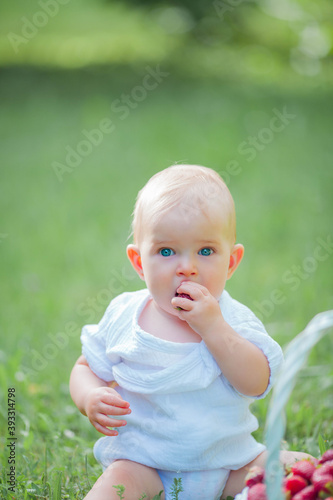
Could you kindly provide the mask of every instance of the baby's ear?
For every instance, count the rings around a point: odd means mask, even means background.
[[[236,244],[232,249],[230,256],[227,278],[228,279],[231,277],[236,270],[242,259],[244,254],[244,246],[241,244]]]
[[[141,279],[144,280],[144,275],[142,265],[140,252],[139,248],[135,245],[131,244],[127,246],[127,255],[133,267]]]

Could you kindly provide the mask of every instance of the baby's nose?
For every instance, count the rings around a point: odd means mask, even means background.
[[[187,277],[196,275],[197,274],[197,270],[196,265],[193,259],[187,258],[181,260],[178,266],[177,271],[177,275],[179,276],[183,276]]]

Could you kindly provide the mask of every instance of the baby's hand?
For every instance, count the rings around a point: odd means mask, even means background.
[[[109,387],[97,387],[88,392],[85,402],[85,412],[91,423],[96,429],[98,431],[108,436],[113,436],[118,435],[117,431],[109,429],[109,427],[121,427],[128,423],[124,420],[120,420],[107,416],[109,415],[114,416],[131,414],[131,410],[129,408],[130,404],[122,399],[120,395],[113,389]]]
[[[196,331],[203,339],[214,326],[218,320],[223,319],[220,307],[218,301],[211,294],[207,288],[197,283],[189,281],[185,281],[177,288],[177,293],[181,295],[173,298],[171,302],[174,308],[177,309],[179,318],[186,321],[192,329]],[[188,294],[189,298],[183,297]]]

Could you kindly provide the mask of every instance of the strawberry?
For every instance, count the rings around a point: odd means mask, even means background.
[[[248,473],[245,478],[245,482],[246,486],[251,487],[255,484],[260,483],[262,483],[264,479],[264,470],[262,467],[258,466],[255,466],[251,467]]]
[[[254,485],[248,490],[248,495],[247,500],[267,500],[266,491],[266,485],[262,483],[258,483]]]
[[[290,492],[292,496],[293,495],[305,488],[308,484],[307,480],[303,477],[292,473],[288,476],[287,477],[284,486],[286,492]]]
[[[315,500],[316,498],[316,493],[315,489],[313,485],[311,485],[304,488],[304,489],[300,491],[295,495],[293,496],[292,500]]]
[[[312,482],[315,488],[316,492],[333,493],[333,475],[323,472],[322,467],[315,470],[312,476]]]
[[[327,461],[326,461],[321,465],[320,470],[323,473],[333,474],[333,460],[329,460]]]
[[[319,463],[323,463],[329,460],[333,460],[333,449],[330,449],[326,451],[319,460]]]
[[[176,297],[179,297],[188,299],[192,301],[194,300],[189,296],[191,295],[184,293],[180,293],[176,292]]]
[[[316,468],[312,461],[305,459],[307,460],[302,460],[295,463],[291,466],[291,471],[295,474],[300,476],[309,481],[311,480],[312,475]]]

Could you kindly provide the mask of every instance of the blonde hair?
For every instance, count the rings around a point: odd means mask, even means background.
[[[177,164],[169,167],[153,175],[142,189],[138,193],[132,219],[132,233],[135,243],[140,242],[146,219],[152,222],[172,208],[180,205],[183,214],[193,217],[199,211],[204,213],[206,208],[212,203],[219,203],[227,220],[230,238],[234,245],[236,238],[236,230],[235,209],[233,199],[227,186],[218,173],[209,168],[197,165]]]

